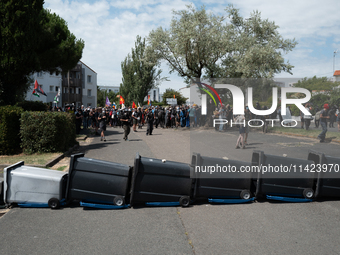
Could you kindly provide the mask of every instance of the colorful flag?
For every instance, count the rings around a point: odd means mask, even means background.
[[[148,104],[149,106],[151,102],[150,98],[150,95],[148,95]]]
[[[136,108],[136,105],[133,101],[132,108]]]
[[[58,93],[57,94],[54,98],[54,103],[58,103],[60,98],[60,89],[58,89]]]
[[[32,93],[32,94],[38,97],[40,97],[40,96],[34,89]]]
[[[107,96],[106,98],[106,105],[108,108],[111,104]]]
[[[125,101],[121,95],[120,97],[120,104],[124,104],[125,102]]]
[[[43,95],[47,96],[47,95],[42,89],[38,83],[36,79],[35,82],[35,84],[34,88],[35,92],[39,93]]]
[[[176,98],[174,93],[173,97]]]

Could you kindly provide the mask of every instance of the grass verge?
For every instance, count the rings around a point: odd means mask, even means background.
[[[321,133],[321,129],[311,129],[307,130],[298,128],[292,128],[278,127],[274,127],[272,128],[268,128],[268,132],[271,133],[276,133],[280,134],[297,136],[313,138],[317,138],[317,136]],[[340,132],[336,131],[330,131],[329,128],[326,134],[326,138],[332,139],[332,141],[339,142],[340,144]]]
[[[40,154],[34,153],[36,154],[21,154],[9,156],[0,156],[0,164],[7,164],[11,165],[16,163],[20,161],[24,161],[26,166],[27,165],[45,165],[50,161],[60,155],[60,153],[44,153]]]

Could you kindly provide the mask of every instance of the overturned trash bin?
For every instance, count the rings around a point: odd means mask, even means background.
[[[171,206],[180,205],[184,207],[189,206],[193,191],[193,179],[190,178],[190,173],[191,169],[190,165],[182,163],[157,159],[142,157],[137,153],[134,164],[130,194],[130,204],[134,206],[138,205]]]
[[[291,202],[310,202],[315,195],[316,180],[314,171],[309,171],[313,165],[313,161],[300,159],[290,158],[272,155],[267,155],[262,151],[254,151],[252,157],[252,164],[258,167],[258,175],[257,182],[256,197],[261,196],[265,196],[269,199]]]
[[[1,176],[0,179],[0,209],[2,205],[3,206],[4,206],[3,193],[4,192],[3,189],[4,183],[3,185],[4,181],[4,180]]]
[[[194,170],[195,180],[196,178],[194,193],[194,198],[207,198],[209,202],[216,203],[242,203],[252,201],[254,200],[254,187],[252,187],[252,182],[251,163],[232,160],[226,160],[218,158],[206,157],[201,156],[199,153],[193,153],[192,158],[192,163]]]
[[[315,197],[340,197],[340,158],[325,155],[321,153],[310,150],[308,156],[308,160],[312,160],[314,162],[313,169],[317,174],[317,181],[316,188]]]
[[[51,170],[42,168],[26,166],[24,164],[24,160],[4,169],[4,202],[8,205],[14,203],[18,204],[21,207],[49,207],[53,209],[59,208],[60,206],[64,204],[67,181],[67,173],[55,170]]]
[[[131,167],[123,164],[105,161],[84,157],[83,153],[71,155],[68,181],[67,186],[67,200],[80,200],[82,206],[92,207],[104,209],[118,209],[126,207],[126,201],[128,201],[128,194],[131,175]]]

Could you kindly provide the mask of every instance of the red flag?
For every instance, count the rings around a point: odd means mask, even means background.
[[[37,81],[38,80],[35,80],[35,84],[34,89],[36,93],[39,93],[43,95],[47,96],[47,95],[41,88]]]
[[[148,105],[150,105],[150,95],[148,95]]]
[[[121,95],[120,97],[120,104],[124,104],[125,102],[125,101]]]
[[[133,101],[132,108],[136,108],[136,106],[134,102]]]
[[[176,98],[174,93],[173,97]]]

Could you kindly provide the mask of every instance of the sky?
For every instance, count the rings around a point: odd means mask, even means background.
[[[82,61],[97,73],[97,85],[102,86],[119,86],[122,80],[121,63],[134,46],[137,36],[146,37],[150,31],[159,27],[169,28],[173,10],[181,10],[186,9],[186,5],[191,4],[198,8],[205,4],[207,10],[217,15],[225,15],[224,9],[230,4],[239,9],[242,16],[247,19],[254,10],[261,12],[261,18],[275,22],[279,27],[278,31],[284,39],[295,39],[298,43],[294,50],[284,56],[285,60],[290,62],[294,67],[292,71],[293,75],[286,73],[277,74],[274,78],[295,78],[333,76],[333,64],[336,70],[340,70],[340,18],[339,14],[340,6],[339,0],[244,0],[231,1],[215,0],[188,1],[180,0],[167,1],[163,0],[58,0],[45,0],[44,8],[49,9],[64,19],[68,24],[68,29],[78,38],[85,40],[85,47],[83,51]],[[168,77],[170,81],[164,82],[159,86],[161,94],[168,88],[178,89],[186,86],[183,79],[175,74],[169,75],[167,65],[162,63],[162,75]],[[333,53],[339,48],[339,53]]]

